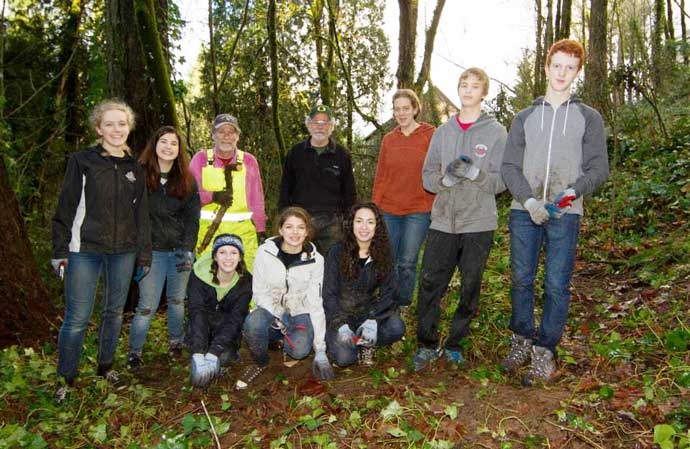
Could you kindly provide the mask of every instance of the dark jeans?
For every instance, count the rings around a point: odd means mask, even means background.
[[[580,226],[580,216],[575,214],[566,214],[559,219],[551,219],[543,225],[537,225],[532,222],[529,213],[519,210],[511,210],[509,223],[511,248],[512,286],[511,293],[512,311],[510,328],[514,333],[527,338],[534,338],[535,333],[534,310],[535,306],[534,293],[534,286],[541,248],[545,246],[544,306],[542,319],[534,345],[548,348],[555,354],[566,325],[570,296],[569,287],[575,263],[575,258]]]
[[[478,309],[481,281],[487,258],[493,243],[493,231],[459,234],[450,234],[434,230],[429,230],[426,247],[422,262],[417,310],[418,322],[418,345],[435,349],[438,345],[438,329],[440,317],[440,304],[456,267],[460,270],[462,281],[461,293],[456,311],[451,324],[450,333],[445,346],[449,350],[460,350],[460,340],[469,333],[469,326]]]
[[[338,334],[337,330],[328,329],[326,333],[326,341],[330,360],[341,367],[349,366],[357,362],[358,350],[357,346],[338,342],[337,338]],[[377,338],[376,347],[380,347],[387,346],[399,340],[404,336],[405,330],[405,325],[398,312],[386,318],[377,322]],[[366,320],[362,319],[348,323],[352,331],[356,332],[358,327]]]
[[[343,217],[341,213],[337,211],[310,211],[312,227],[314,227],[315,235],[313,241],[317,247],[319,253],[325,256],[330,248],[336,243],[342,239],[342,225]]]
[[[314,337],[314,332],[309,313],[292,316],[286,313],[281,317],[281,321],[289,328],[288,335],[294,347],[291,346],[280,330],[272,327],[275,317],[265,309],[258,307],[246,317],[243,328],[244,334],[251,356],[257,365],[264,366],[269,363],[268,345],[270,341],[284,339],[283,349],[286,354],[294,359],[304,359],[311,353]],[[295,329],[296,326],[303,326],[303,329]]]

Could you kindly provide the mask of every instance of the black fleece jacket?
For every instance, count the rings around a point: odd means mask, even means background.
[[[130,156],[119,158],[110,157],[101,145],[97,145],[71,155],[68,162],[55,214],[52,221],[52,258],[67,258],[70,252],[110,254],[136,252],[138,265],[151,266],[151,242],[147,192],[143,168]]]
[[[157,190],[149,193],[148,202],[151,228],[152,249],[159,251],[170,251],[176,249],[184,249],[188,251],[193,251],[196,245],[199,227],[200,203],[198,189],[194,180],[192,180],[192,189],[190,195],[183,201],[167,193],[167,185],[160,185]]]
[[[349,282],[344,277],[340,269],[340,261],[342,250],[342,244],[338,243],[330,249],[325,262],[323,293],[323,303],[327,324],[327,329],[335,331],[344,324],[357,325],[367,319],[375,319],[379,321],[387,318],[397,311],[396,277],[391,270],[385,279],[377,280],[374,270],[373,262],[370,258],[359,271],[355,279]]]
[[[246,273],[239,279],[237,283],[219,302],[216,298],[216,289],[202,280],[192,271],[188,285],[189,309],[189,336],[192,353],[204,353],[209,352],[217,356],[229,350],[238,350],[240,345],[242,326],[247,315],[252,295],[252,274]]]
[[[347,211],[356,201],[357,195],[351,160],[347,150],[330,138],[328,147],[320,156],[310,143],[310,137],[290,148],[284,164],[281,182],[279,202],[278,207],[282,209],[289,206],[300,206],[311,212],[328,212]]]

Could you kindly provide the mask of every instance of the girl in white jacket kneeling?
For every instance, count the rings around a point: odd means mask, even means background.
[[[271,340],[283,340],[283,349],[288,356],[294,359],[305,359],[314,348],[313,372],[323,380],[332,378],[334,374],[326,354],[325,332],[326,326],[321,294],[324,266],[324,260],[310,240],[313,235],[309,214],[300,207],[287,207],[278,218],[278,235],[269,239],[258,248],[254,262],[253,279],[253,298],[255,307],[246,318],[243,331],[254,364],[247,367],[236,384],[236,388],[244,389],[266,369],[269,363],[268,346]]]

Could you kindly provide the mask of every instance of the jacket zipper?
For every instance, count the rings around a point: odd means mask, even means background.
[[[549,139],[548,151],[547,156],[546,169],[544,181],[543,197],[542,198],[543,201],[547,201],[548,182],[549,180],[551,160],[553,140],[553,137],[557,112],[557,109],[550,105],[553,113]]]
[[[119,185],[118,166],[117,162],[114,160],[115,191],[115,195],[113,197],[114,201],[113,202],[114,232],[112,246],[111,250],[116,251],[115,246],[116,241],[117,243],[118,237],[118,231],[117,227],[118,221],[117,198],[119,194],[120,189]]]

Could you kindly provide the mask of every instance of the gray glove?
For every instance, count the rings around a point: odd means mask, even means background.
[[[193,254],[191,251],[183,250],[178,250],[175,252],[176,264],[176,268],[177,272],[182,272],[191,271],[193,262]]]
[[[376,344],[377,338],[377,321],[373,319],[369,319],[364,321],[357,330],[357,335],[359,335],[362,340],[360,344],[368,347],[372,347]]]
[[[543,201],[539,201],[534,198],[530,198],[524,203],[523,207],[529,212],[531,219],[535,224],[540,225],[548,221],[549,217],[549,213],[545,206]]]
[[[338,330],[337,341],[344,345],[350,346],[354,346],[354,339],[355,335],[351,329],[348,324],[343,324]]]
[[[201,388],[206,387],[213,377],[213,369],[210,363],[206,360],[204,355],[200,353],[195,353],[192,357],[192,365],[191,380],[193,386]]]
[[[53,270],[60,279],[63,279],[65,270],[67,267],[68,263],[68,259],[66,258],[61,258],[57,259],[51,259],[51,265],[53,269]]]
[[[312,371],[315,376],[318,374],[321,380],[325,380],[332,379],[335,375],[333,370],[326,355],[325,351],[318,351],[315,355],[312,367]]]
[[[211,353],[206,353],[204,358],[208,366],[208,368],[211,372],[212,377],[214,377],[220,373],[220,361],[218,357]]]
[[[451,187],[459,182],[464,178],[475,180],[479,174],[479,169],[475,166],[474,166],[470,157],[466,155],[461,155],[461,156],[447,165],[444,176],[441,181],[444,186]]]

